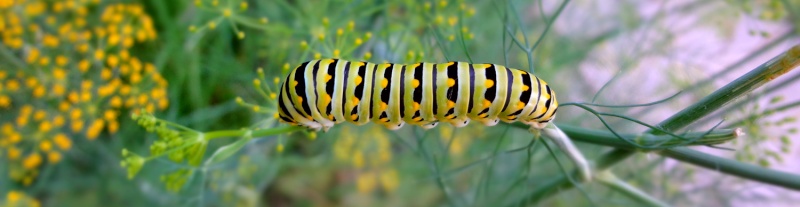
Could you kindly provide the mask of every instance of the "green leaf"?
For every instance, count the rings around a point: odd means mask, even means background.
[[[245,136],[245,137],[225,146],[221,147],[214,152],[209,159],[205,163],[206,166],[218,163],[228,158],[237,152],[253,138],[249,136]]]

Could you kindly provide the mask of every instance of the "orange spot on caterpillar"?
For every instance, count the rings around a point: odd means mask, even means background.
[[[354,81],[355,83],[355,85],[360,85],[362,83],[363,79],[361,76],[356,76]]]

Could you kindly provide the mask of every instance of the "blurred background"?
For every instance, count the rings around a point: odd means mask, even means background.
[[[265,130],[286,126],[276,122],[275,90],[289,71],[304,61],[322,58],[402,63],[458,61],[499,64],[534,72],[558,93],[559,103],[582,102],[622,105],[657,101],[683,91],[664,103],[643,107],[599,108],[604,112],[625,115],[654,125],[799,43],[800,0],[718,1],[598,1],[334,0],[328,1],[272,0],[268,1],[226,0],[165,1],[161,0],[0,0],[0,206],[191,206],[475,206],[498,205],[598,206],[647,205],[614,188],[593,182],[539,199],[537,188],[575,168],[561,151],[534,139],[529,131],[504,124],[488,127],[475,123],[461,129],[445,124],[430,130],[407,126],[394,132],[373,124],[358,126],[341,123],[325,133],[300,131],[260,137],[234,136],[215,138],[182,153],[163,152],[174,145],[163,137],[186,142],[192,132],[217,132],[221,130]],[[686,128],[689,132],[741,128],[748,134],[718,147],[692,147],[707,153],[786,172],[800,173],[798,131],[800,72],[794,70]],[[617,178],[664,204],[683,206],[790,206],[800,200],[799,192],[729,175],[649,153],[639,153],[612,168]],[[556,124],[608,131],[594,115],[577,107],[561,107]],[[607,121],[618,132],[639,133],[648,128],[619,118]],[[594,144],[576,143],[590,161],[614,148]],[[132,115],[152,114],[173,131],[161,132]],[[227,159],[208,161],[217,152],[227,153]]]

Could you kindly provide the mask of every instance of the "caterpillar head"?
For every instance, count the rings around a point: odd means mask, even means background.
[[[546,127],[548,123],[552,121],[555,118],[558,107],[558,102],[556,99],[555,93],[550,90],[549,85],[545,92],[548,94],[542,94],[542,96],[538,103],[535,104],[535,110],[531,111],[529,116],[525,117],[521,121],[527,125],[531,126],[532,129],[542,129]]]

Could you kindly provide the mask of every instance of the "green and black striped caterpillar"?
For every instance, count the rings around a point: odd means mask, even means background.
[[[333,59],[306,61],[289,73],[280,90],[279,101],[279,118],[284,122],[295,125],[300,125],[316,130],[322,129],[326,131],[335,124],[347,121],[360,125],[372,121],[383,125],[390,129],[397,129],[408,123],[428,129],[436,126],[438,122],[447,122],[457,127],[465,126],[471,120],[477,120],[488,126],[497,124],[499,120],[506,122],[520,121],[536,129],[542,129],[554,118],[558,105],[555,94],[546,83],[528,72],[493,64],[471,64],[463,62],[399,64],[385,63],[381,64]]]

